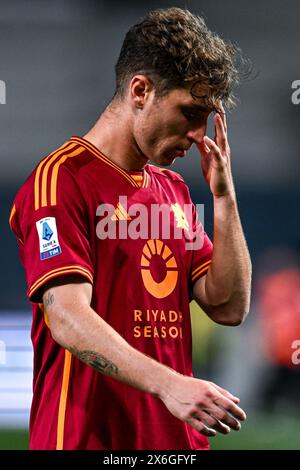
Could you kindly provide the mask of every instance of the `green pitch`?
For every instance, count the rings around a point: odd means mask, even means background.
[[[226,450],[300,450],[299,428],[300,416],[291,417],[274,416],[259,414],[252,415],[249,412],[247,422],[243,424],[242,430],[237,433],[233,431],[227,436],[223,436],[219,435],[215,438],[210,440],[212,449]],[[0,450],[15,450],[28,449],[28,435],[26,430],[0,430]]]

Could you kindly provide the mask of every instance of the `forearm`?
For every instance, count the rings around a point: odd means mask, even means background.
[[[249,254],[242,228],[238,211],[236,199],[232,192],[220,197],[214,197],[214,251],[211,265],[206,278],[205,289],[208,303],[213,306],[226,305],[234,312],[242,316],[246,314],[249,309],[251,285],[251,263]]]
[[[72,352],[76,357],[100,372],[143,391],[162,398],[167,392],[167,384],[171,375],[177,374],[173,370],[161,364],[130,346],[120,335],[87,305],[57,305],[53,304],[52,309],[57,308],[61,313],[53,315],[50,324],[53,337],[60,345]]]
[[[203,174],[210,187],[214,200],[214,249],[212,262],[204,281],[200,279],[196,283],[193,290],[195,298],[198,302],[213,319],[219,323],[231,325],[238,325],[249,311],[251,283],[251,262],[239,216],[231,169],[230,150],[228,141],[226,115],[221,101],[219,105],[220,111],[214,116],[215,130],[215,139],[213,140],[206,135],[198,145],[201,155],[201,163]]]
[[[230,429],[240,430],[239,420],[244,420],[246,416],[242,409],[237,406],[239,399],[215,384],[178,373],[174,370],[158,362],[133,348],[109,325],[90,307],[92,296],[92,286],[87,282],[60,284],[57,278],[53,287],[48,287],[43,296],[44,309],[49,321],[49,326],[54,340],[88,365],[102,373],[129,385],[160,398],[168,410],[177,418],[191,425],[199,432],[207,436],[215,435],[216,431],[227,434]],[[207,415],[207,409],[211,412],[212,416]]]

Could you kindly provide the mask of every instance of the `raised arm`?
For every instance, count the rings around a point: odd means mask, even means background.
[[[194,285],[193,294],[195,299],[208,315],[217,323],[233,326],[238,325],[243,321],[249,310],[251,286],[251,262],[239,215],[237,203],[231,170],[230,151],[227,136],[227,128],[225,114],[221,106],[222,112],[214,116],[216,135],[214,141],[206,136],[198,146],[201,154],[202,171],[206,180],[210,186],[214,202],[214,248],[212,260],[208,273],[204,278],[200,278]]]
[[[151,394],[160,399],[174,416],[189,424],[206,436],[214,436],[217,431],[226,434],[231,429],[240,430],[239,420],[244,420],[246,416],[242,409],[237,406],[239,399],[220,387],[210,382],[182,375],[135,349],[130,345],[90,307],[92,292],[92,286],[88,283],[74,283],[63,285],[58,285],[45,290],[43,297],[44,308],[48,317],[51,333],[54,340],[63,347],[69,350],[73,355],[98,371],[140,390]]]

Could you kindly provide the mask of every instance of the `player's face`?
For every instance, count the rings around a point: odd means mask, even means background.
[[[188,89],[181,88],[173,90],[168,94],[160,98],[156,98],[153,90],[144,104],[142,111],[136,119],[134,132],[136,143],[140,152],[153,162],[163,166],[167,166],[171,164],[176,157],[184,157],[187,151],[195,141],[200,143],[205,135],[207,124],[207,120],[211,110],[206,108],[204,102],[200,99],[195,100],[191,95]]]

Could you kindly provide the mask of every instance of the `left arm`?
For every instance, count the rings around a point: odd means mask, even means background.
[[[204,278],[200,278],[195,284],[193,290],[193,296],[197,302],[214,321],[221,324],[234,326],[240,324],[249,311],[251,284],[251,262],[240,220],[234,188],[230,164],[230,149],[228,144],[225,114],[215,114],[215,124],[216,134],[214,142],[206,136],[198,146],[202,157],[201,163],[204,176],[213,194],[214,204],[214,235],[213,240],[214,248],[212,262],[207,274]]]

